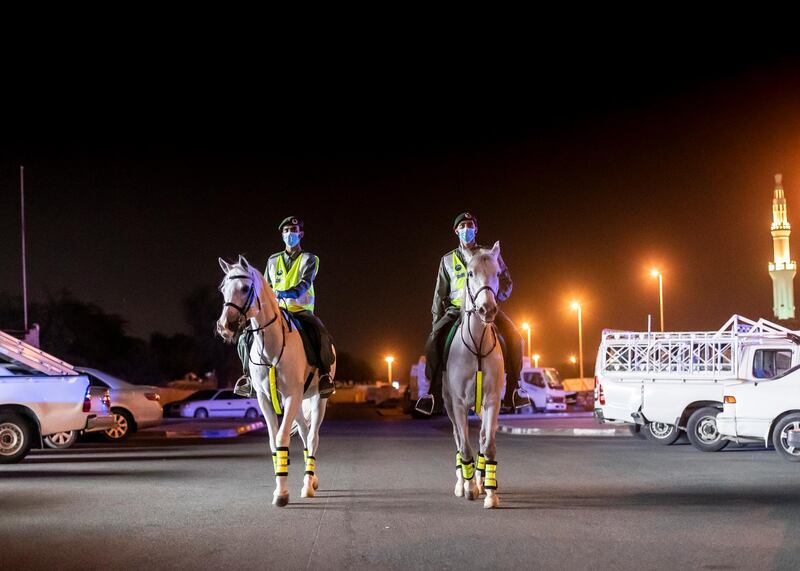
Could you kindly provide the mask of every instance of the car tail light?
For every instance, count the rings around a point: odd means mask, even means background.
[[[145,398],[146,398],[151,401],[159,401],[161,396],[157,393],[149,392],[144,394]]]
[[[90,392],[91,388],[87,387],[82,408],[83,412],[87,413],[91,411],[91,396]]]
[[[729,404],[736,404],[736,399],[734,396],[726,395],[724,397],[724,403]]]
[[[605,405],[606,403],[603,390],[602,384],[598,384],[598,398],[599,402],[601,405]]]
[[[105,407],[109,410],[110,410],[111,406],[110,394],[108,390],[106,390],[103,395],[102,400],[103,403]]]

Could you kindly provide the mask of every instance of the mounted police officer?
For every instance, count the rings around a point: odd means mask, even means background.
[[[468,212],[463,212],[456,217],[453,224],[453,231],[459,239],[459,246],[446,254],[441,258],[432,307],[433,327],[426,344],[426,376],[430,381],[429,394],[422,396],[416,404],[416,409],[426,414],[432,414],[436,402],[441,402],[443,352],[446,339],[454,324],[460,315],[463,291],[466,286],[467,263],[474,252],[484,247],[477,244],[476,239],[478,228],[476,217]],[[522,338],[515,325],[502,311],[498,311],[494,321],[498,331],[505,341],[506,389],[504,400],[505,406],[512,407],[513,392],[517,387],[522,364]],[[497,295],[498,302],[505,301],[511,295],[512,283],[510,273],[502,258],[499,258],[501,270]]]
[[[315,365],[319,367],[319,393],[324,398],[329,397],[335,390],[334,384],[330,377],[330,369],[335,359],[332,349],[332,340],[322,321],[314,314],[315,300],[315,292],[313,283],[319,267],[319,257],[301,249],[300,242],[304,235],[302,220],[291,215],[282,221],[278,227],[285,245],[285,249],[269,257],[265,275],[270,285],[275,292],[280,306],[290,312],[308,334],[316,354],[312,356],[316,361]],[[234,392],[243,396],[252,396],[253,393],[249,378],[245,378],[245,382],[238,382]],[[239,343],[239,351],[244,363],[250,353],[243,336]]]

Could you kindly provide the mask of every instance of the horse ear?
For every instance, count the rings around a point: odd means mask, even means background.
[[[491,251],[491,255],[496,258],[498,258],[500,254],[500,242],[496,241]]]
[[[223,273],[227,274],[230,270],[230,266],[224,259],[220,257],[218,260],[220,266],[223,272]]]
[[[248,269],[250,266],[248,262],[244,257],[245,256],[241,255],[240,254],[238,263],[245,269]]]

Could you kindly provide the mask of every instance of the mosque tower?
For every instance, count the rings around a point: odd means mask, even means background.
[[[782,181],[782,175],[776,173],[774,195],[772,202],[773,220],[771,227],[771,233],[773,237],[774,257],[774,262],[769,263],[769,272],[773,282],[773,311],[776,318],[781,319],[795,319],[795,309],[793,289],[793,281],[796,271],[796,262],[791,260],[789,239],[791,232],[791,227],[787,218],[787,208]]]

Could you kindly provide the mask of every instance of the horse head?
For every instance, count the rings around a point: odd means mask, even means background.
[[[499,277],[501,272],[500,261],[500,243],[496,241],[492,249],[482,249],[474,253],[469,260],[467,266],[466,299],[465,310],[476,312],[479,318],[485,323],[493,322],[498,311],[497,293],[499,285]]]
[[[249,264],[244,257],[240,256],[238,262],[231,265],[220,257],[218,261],[225,276],[220,284],[219,289],[223,296],[224,302],[221,314],[216,323],[217,333],[227,342],[233,342],[236,336],[246,325],[248,320],[256,316],[261,310],[260,296],[263,282],[263,278],[259,272]]]

